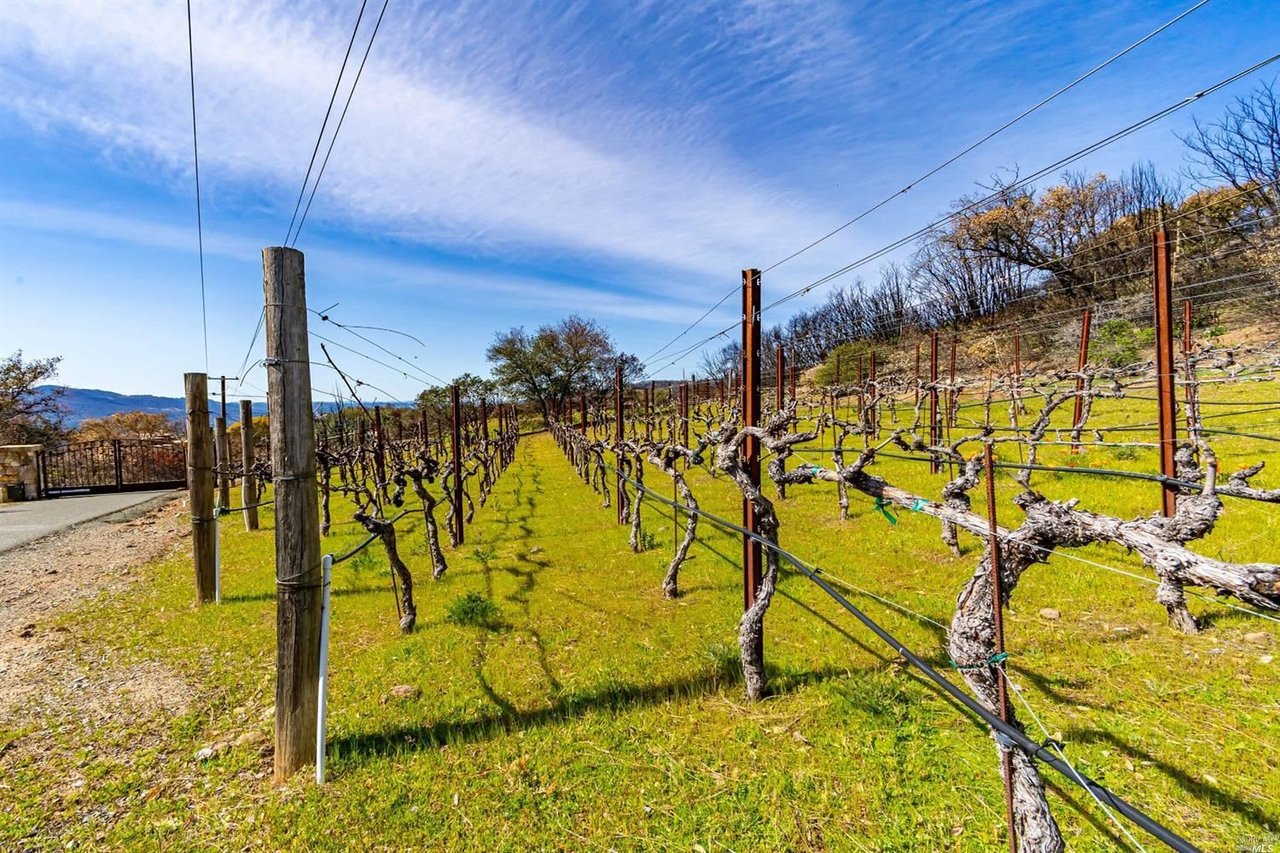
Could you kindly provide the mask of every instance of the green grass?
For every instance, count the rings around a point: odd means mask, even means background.
[[[117,718],[90,728],[32,721],[30,730],[1,732],[0,847],[260,849],[988,850],[1002,843],[1003,801],[992,743],[982,729],[802,577],[785,572],[766,627],[766,650],[776,694],[755,705],[743,701],[734,632],[741,605],[740,540],[704,525],[673,602],[657,591],[674,535],[674,520],[654,500],[644,504],[653,550],[632,555],[626,535],[545,435],[526,439],[440,581],[432,583],[420,520],[401,525],[401,552],[415,573],[419,628],[409,638],[399,635],[386,562],[374,548],[335,569],[329,708],[329,785],[317,789],[304,774],[281,790],[270,786],[269,763],[249,744],[197,764],[196,749],[271,726],[262,714],[273,702],[275,613],[271,529],[248,535],[235,518],[223,520],[224,604],[194,609],[189,558],[180,556],[149,567],[147,580],[70,618],[79,651],[119,666],[154,660],[174,669],[191,687],[186,711],[171,717]],[[1006,621],[1011,676],[1078,766],[1206,849],[1230,849],[1262,838],[1280,823],[1280,716],[1276,664],[1259,661],[1276,650],[1279,625],[1193,599],[1210,628],[1195,638],[1172,632],[1148,585],[1055,555],[1023,576]],[[894,527],[855,493],[848,522],[838,522],[834,487],[795,487],[780,505],[783,545],[834,574],[945,624],[980,545],[962,534],[966,556],[952,560],[929,519],[903,512]],[[1276,508],[1231,501],[1216,531],[1192,549],[1231,560],[1276,560]],[[1080,497],[1085,508],[1127,516],[1149,513],[1160,504],[1154,483],[1038,473],[1032,483],[1054,498]],[[1056,815],[1074,849],[1113,848],[1116,832],[1085,794],[1045,771]],[[941,631],[932,625],[852,595],[909,646],[944,665]],[[1074,457],[1055,447],[1041,461],[1153,471],[1154,450],[1090,451]],[[692,486],[707,511],[736,519],[740,500],[731,484],[702,472]],[[885,462],[876,469],[900,485],[934,496],[944,480],[920,464]],[[1223,438],[1216,443],[1227,468],[1264,457],[1280,469],[1280,445]],[[1098,423],[1144,423],[1155,416],[1132,402],[1098,404]],[[338,553],[365,538],[342,507],[324,550]],[[1209,399],[1275,399],[1280,391],[1268,384],[1213,387]],[[1150,577],[1136,560],[1113,548],[1094,547],[1078,555]],[[1001,522],[1016,525],[1012,482],[1001,476]],[[1277,433],[1274,413],[1219,419]],[[449,613],[487,609],[500,611],[474,625]],[[404,684],[422,689],[417,699],[390,698],[391,687]],[[1038,615],[1047,606],[1062,612],[1057,621]],[[667,487],[651,470],[650,487]]]

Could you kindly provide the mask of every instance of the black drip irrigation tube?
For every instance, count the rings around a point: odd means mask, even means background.
[[[1006,747],[1016,747],[1032,758],[1048,765],[1098,800],[1121,814],[1172,849],[1184,853],[1200,853],[1198,848],[1103,786],[1048,751],[1058,745],[1052,741],[1041,744],[989,711],[908,648],[820,577],[821,570],[806,563],[767,539],[741,526],[700,509],[694,510],[670,500],[624,474],[615,467],[604,463],[622,479],[665,504],[679,510],[696,514],[723,528],[737,532],[770,549],[785,559],[878,637],[957,701],[979,717],[993,730],[997,742]]]

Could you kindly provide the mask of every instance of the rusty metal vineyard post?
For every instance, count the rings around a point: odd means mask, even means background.
[[[788,364],[789,366],[789,393],[792,400],[796,399],[796,361],[794,349],[793,347],[789,354]]]
[[[877,358],[875,350],[871,350],[870,357],[868,388],[871,395],[870,429],[875,439],[879,439],[880,431],[880,419],[879,410],[880,406],[878,394],[877,375]]]
[[[461,412],[458,385],[454,384],[450,386],[451,416],[451,442],[453,477],[452,487],[454,536],[458,546],[464,545],[463,472],[461,425]]]
[[[1193,348],[1192,331],[1192,303],[1191,299],[1184,299],[1183,304],[1183,328],[1182,351],[1184,370],[1184,388],[1186,407],[1186,426],[1189,437],[1195,435],[1196,425],[1194,421],[1196,394],[1196,378],[1191,356]]]
[[[931,446],[936,446],[940,444],[941,440],[938,407],[938,348],[937,331],[932,331],[930,339],[929,409],[929,441]],[[930,454],[930,469],[932,473],[939,473],[942,467],[935,454]]]
[[[621,446],[624,439],[623,417],[624,413],[623,384],[622,364],[620,360],[615,365],[615,393],[614,430],[616,479],[615,484],[615,502],[617,517],[617,523],[621,525],[627,523],[623,502],[623,491],[624,487],[622,469],[623,462]]]
[[[761,274],[758,269],[745,269],[742,274],[743,288],[742,346],[743,354],[742,413],[744,427],[758,427],[760,419],[760,298]],[[753,605],[763,578],[762,549],[758,539],[743,536],[743,557],[744,611]],[[751,435],[743,443],[744,467],[754,487],[758,490],[760,486],[759,440]],[[742,503],[743,527],[753,534],[759,535],[758,522],[754,503],[744,496]],[[759,659],[763,659],[762,650]]]
[[[1004,598],[1000,559],[994,464],[991,442],[985,442],[984,447],[984,463],[986,486],[988,521],[988,545],[990,560],[994,648],[997,658],[1005,653],[1003,618]],[[1001,746],[1001,759],[1004,782],[1007,830],[1010,853],[1017,853],[1017,838],[1014,817],[1013,774],[1011,747]],[[998,717],[1007,724],[1010,716],[1009,699],[1003,669],[997,669],[996,679],[998,692]]]
[[[1087,368],[1091,326],[1091,309],[1085,308],[1082,317],[1077,370],[1078,374],[1075,385],[1076,395],[1074,402],[1073,432],[1081,426],[1083,415],[1083,399],[1084,381],[1083,372]],[[1077,443],[1073,443],[1070,449],[1073,454],[1080,452],[1081,446]]]
[[[781,411],[785,405],[784,372],[784,354],[783,347],[779,344],[776,348],[775,358],[776,410]],[[779,482],[776,487],[779,498],[785,498],[785,484]]]
[[[1171,261],[1169,241],[1162,222],[1153,235],[1152,255],[1153,259],[1154,323],[1156,351],[1156,370],[1161,474],[1169,478],[1176,477],[1175,455],[1176,449],[1176,408],[1173,330]],[[1162,513],[1166,518],[1175,515],[1177,489],[1167,481],[1162,484]]]
[[[242,465],[241,498],[246,531],[258,531],[259,525],[257,505],[257,479],[252,467],[255,463],[254,429],[252,410],[252,402],[248,400],[239,400]]]
[[[281,783],[314,757],[316,750],[320,638],[323,598],[318,499],[303,254],[294,249],[282,247],[263,248],[264,307],[270,443],[274,484],[277,605],[277,679],[276,683],[274,779]]]

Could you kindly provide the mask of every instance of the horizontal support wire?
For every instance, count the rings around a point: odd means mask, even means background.
[[[821,577],[822,570],[809,564],[767,539],[741,526],[700,509],[683,507],[639,483],[608,463],[603,463],[623,480],[666,504],[703,517],[722,528],[736,532],[768,548],[786,560],[883,641],[957,701],[983,720],[997,735],[1032,758],[1047,764],[1071,782],[1081,787],[1100,803],[1114,809],[1173,849],[1192,853],[1199,849],[1060,758],[1051,754],[1052,743],[1037,743],[1019,729],[1003,721],[958,687],[941,673],[901,643],[895,637],[842,595]]]

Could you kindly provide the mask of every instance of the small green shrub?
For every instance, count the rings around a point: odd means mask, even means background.
[[[454,624],[496,629],[502,626],[500,608],[490,599],[477,592],[469,592],[456,598],[447,607],[446,621]]]
[[[373,546],[367,546],[351,558],[348,563],[354,574],[358,575],[377,570],[379,566],[378,561],[372,549]]]
[[[1119,367],[1139,361],[1140,348],[1143,344],[1140,332],[1134,325],[1120,319],[1113,319],[1102,323],[1093,334],[1090,350],[1091,360],[1112,367]]]

